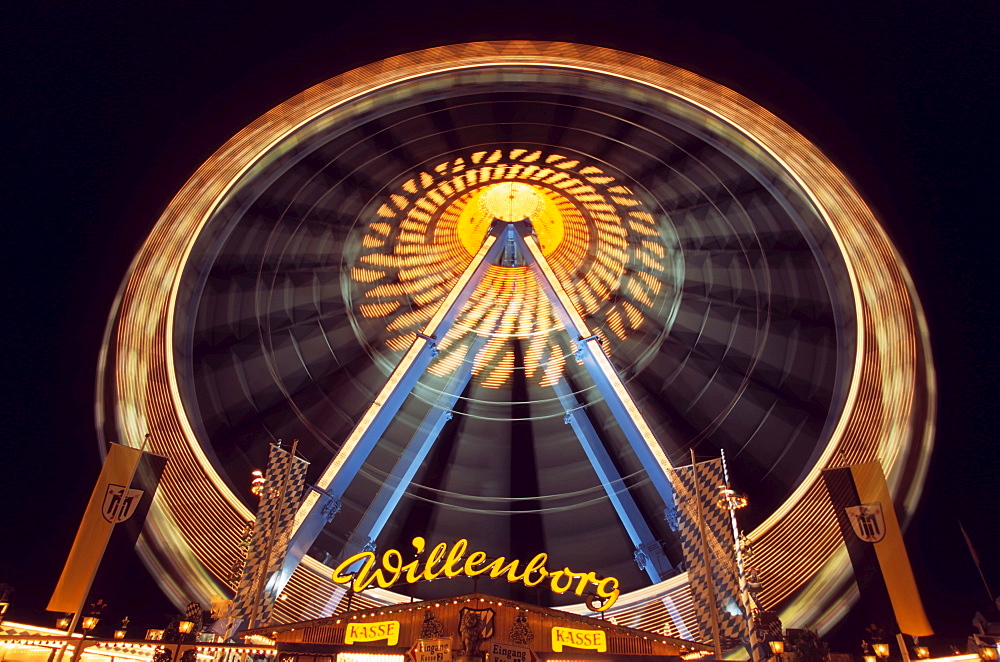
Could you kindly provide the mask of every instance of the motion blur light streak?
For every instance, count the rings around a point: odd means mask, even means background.
[[[531,220],[544,255],[549,258],[562,282],[568,283],[574,305],[585,314],[603,320],[617,338],[623,340],[644,322],[644,310],[655,318],[676,305],[676,288],[672,302],[659,299],[665,280],[675,284],[683,278],[667,271],[666,256],[677,251],[677,246],[664,246],[650,212],[635,208],[641,204],[628,189],[596,166],[581,166],[579,160],[516,147],[509,150],[478,151],[432,168],[452,179],[441,181],[427,171],[409,179],[378,208],[362,238],[362,251],[351,277],[374,287],[364,289],[354,305],[364,317],[385,321],[393,334],[381,342],[392,352],[404,350],[475,252],[494,217],[506,221]],[[468,358],[485,386],[496,388],[506,384],[513,371],[514,351],[508,338],[527,340],[524,370],[529,378],[539,371],[539,384],[549,386],[562,374],[566,356],[572,352],[563,329],[526,267],[516,264],[492,267],[474,295],[475,304],[439,344],[439,350],[452,350],[429,371],[444,378]],[[467,357],[470,332],[491,335],[491,340],[473,357]],[[636,248],[627,254],[627,236],[632,234]],[[377,355],[385,349],[369,341],[369,351]],[[627,290],[628,296],[609,301],[618,290]],[[531,182],[492,183],[515,177]],[[381,219],[397,219],[399,232]],[[387,356],[382,363],[391,367],[396,358]],[[385,333],[376,327],[370,335],[377,338]],[[403,312],[410,300],[418,306]],[[354,321],[355,327],[364,328],[363,321]],[[534,166],[536,160],[551,167]],[[493,165],[473,167],[486,161]]]
[[[297,436],[316,473],[335,456],[403,353],[468,264],[493,216],[531,217],[542,250],[576,311],[599,337],[671,463],[680,465],[692,447],[703,457],[727,451],[735,487],[751,497],[747,514],[766,607],[780,607],[788,628],[836,618],[851,596],[850,570],[824,492],[816,484],[820,469],[880,459],[904,521],[917,505],[933,437],[934,383],[924,319],[907,273],[874,216],[844,176],[814,146],[772,114],[734,92],[684,70],[626,53],[569,44],[504,42],[449,46],[402,55],[337,76],[279,105],[232,138],[197,171],[168,206],[131,267],[108,326],[98,385],[98,424],[104,436],[137,447],[150,431],[155,451],[171,457],[142,545],[143,558],[177,604],[225,593],[252,500],[245,482],[272,438]],[[648,525],[675,562],[680,552],[650,481],[587,375],[572,358],[574,348],[527,267],[512,258],[491,268],[417,387],[342,499],[343,506],[294,575],[274,611],[281,622],[316,617],[334,607],[343,591],[328,579],[333,564],[382,481],[455,371],[473,372],[434,450],[443,469],[419,471],[377,542],[391,548],[423,522],[429,539],[459,539],[475,526],[477,548],[512,558],[528,541],[562,566],[595,568],[621,579],[625,591],[609,614],[620,624],[676,635],[695,627],[684,574],[651,586],[633,562],[633,549],[550,386],[563,378],[594,422]],[[355,607],[407,600],[380,588],[355,597]],[[437,582],[418,588],[423,598],[452,589]],[[473,353],[473,336],[487,341]]]

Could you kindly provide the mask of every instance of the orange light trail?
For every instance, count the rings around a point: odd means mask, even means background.
[[[579,312],[593,316],[603,304],[607,309],[602,315],[620,340],[642,324],[639,307],[626,312],[621,301],[608,302],[619,290],[642,307],[652,307],[667,267],[654,218],[628,188],[596,165],[582,165],[580,160],[521,147],[459,156],[408,179],[380,205],[363,237],[361,262],[370,266],[358,281],[384,283],[365,290],[356,304],[361,315],[370,318],[386,318],[385,310],[400,311],[437,305],[448,289],[447,284],[477,249],[493,218],[512,221],[530,218],[543,251]],[[532,351],[525,353],[525,373],[545,383],[551,383],[550,370],[537,371],[545,357],[553,357],[561,367],[562,327],[529,270],[497,266],[488,271],[472,302],[492,301],[497,310],[505,311],[499,326],[480,304],[470,303],[447,338],[449,347],[470,333],[531,339]],[[514,369],[513,350],[506,341],[491,339],[472,359],[479,382],[490,389],[505,386]],[[396,334],[382,341],[395,352],[406,345],[397,339],[413,332],[424,317],[409,312],[385,319],[386,329]],[[641,243],[660,247],[644,256],[645,277],[624,277],[629,245]],[[392,245],[380,239],[389,234],[382,219],[392,219],[403,230]],[[431,373],[444,376],[461,364],[451,361],[432,365]],[[540,169],[529,163],[540,158],[553,167]],[[626,314],[631,324],[620,323]],[[587,258],[593,244],[597,249]]]
[[[414,83],[505,71],[507,76],[598,77],[636,102],[652,104],[718,132],[802,192],[830,230],[850,274],[858,346],[846,404],[826,450],[794,495],[754,532],[755,558],[768,578],[761,596],[765,607],[781,606],[786,627],[803,627],[824,616],[819,609],[841,609],[852,596],[847,580],[849,565],[825,497],[817,482],[821,468],[880,459],[897,505],[907,520],[922,490],[934,432],[934,380],[926,323],[908,273],[875,217],[846,177],[812,144],[777,117],[741,95],[690,72],[639,56],[588,46],[527,42],[499,42],[446,46],[397,56],[344,74],[305,91],[255,120],[210,156],[170,202],[132,264],[116,303],[101,352],[96,408],[100,432],[137,449],[150,431],[153,451],[171,457],[139,545],[145,561],[177,605],[223,593],[249,513],[204,453],[178,382],[176,309],[183,273],[197,241],[223,205],[272,158],[304,135],[352,119],[377,95]],[[373,207],[365,232],[372,237],[367,252],[388,248],[375,245],[407,220],[408,228],[389,254],[370,252],[351,270],[361,284],[377,284],[387,269],[407,270],[407,286],[422,277],[437,278],[442,287],[456,274],[458,243],[437,244],[429,234],[462,180],[466,196],[472,187],[504,179],[519,164],[514,180],[533,183],[573,199],[574,186],[590,186],[607,194],[580,192],[573,202],[604,245],[632,251],[648,270],[669,260],[640,230],[620,224],[622,218],[646,221],[613,196],[631,200],[609,176],[559,155],[523,147],[473,152],[410,176],[393,193],[408,202],[401,207],[389,195]],[[681,577],[621,597],[612,615],[622,624],[670,633],[677,632],[663,601],[667,599],[690,625],[693,608]],[[277,603],[276,616],[287,620],[319,616],[318,605],[338,594],[320,575],[329,570],[308,556],[285,590],[290,599]],[[602,253],[603,275],[572,279],[575,263],[552,268],[581,313],[589,315],[615,285],[617,253]],[[432,316],[437,291],[430,282],[424,304],[401,311],[389,326],[401,338]],[[562,352],[554,348],[543,369],[547,383],[558,377]],[[355,605],[402,599],[386,591],[356,597]],[[642,322],[642,312],[627,302],[620,306],[633,329]],[[550,312],[537,310],[536,322],[555,328]],[[568,236],[556,252],[587,245]],[[508,366],[502,357],[494,366],[498,381]],[[386,340],[390,350],[402,351],[406,343]],[[393,305],[378,298],[357,305]],[[629,229],[643,238],[626,242]],[[428,204],[417,206],[415,198],[424,196]],[[545,351],[532,353],[540,363]]]

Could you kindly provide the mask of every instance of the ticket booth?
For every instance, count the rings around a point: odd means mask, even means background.
[[[604,619],[582,616],[478,593],[474,593],[443,600],[433,600],[351,611],[329,618],[258,629],[251,632],[275,639],[279,662],[499,662],[529,662],[567,660],[586,660],[611,662],[695,658],[710,653],[709,646],[614,624]]]

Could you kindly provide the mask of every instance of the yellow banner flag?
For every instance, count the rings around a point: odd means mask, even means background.
[[[824,470],[823,474],[854,569],[862,600],[871,611],[870,617],[876,619],[888,603],[900,632],[914,636],[928,636],[934,633],[925,614],[905,547],[893,504],[881,466],[877,461],[836,469]]]
[[[147,509],[153,494],[144,494],[148,490],[134,489],[131,484],[143,452],[138,449],[112,444],[82,520],[65,566],[47,608],[50,611],[75,613],[84,601],[115,525],[128,519],[139,509],[140,504],[145,500]]]

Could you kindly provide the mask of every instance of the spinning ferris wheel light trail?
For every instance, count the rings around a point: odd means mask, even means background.
[[[449,46],[399,56],[331,79],[267,113],[221,147],[174,197],[133,263],[109,321],[101,362],[96,409],[101,436],[136,447],[154,430],[154,451],[172,458],[140,546],[143,559],[178,605],[232,592],[229,578],[253,501],[239,482],[263,460],[270,439],[295,434],[314,470],[307,480],[321,486],[298,514],[297,567],[284,567],[285,597],[274,608],[279,622],[318,618],[341,607],[328,562],[377,538],[379,546],[402,547],[416,535],[447,541],[477,530],[477,547],[497,556],[531,556],[535,544],[572,567],[599,569],[622,579],[623,593],[610,612],[621,623],[677,635],[695,628],[686,576],[670,574],[680,558],[678,539],[661,516],[670,491],[663,472],[695,448],[703,457],[725,451],[735,486],[751,494],[755,563],[769,578],[757,597],[790,627],[835,620],[851,600],[850,575],[818,481],[822,469],[879,459],[904,521],[922,492],[933,437],[935,384],[924,317],[905,266],[850,180],[797,131],[747,98],[685,70],[626,53],[569,44],[502,42]],[[527,216],[535,232],[493,238],[498,253],[462,286],[453,287],[482,248],[490,222],[519,223]],[[372,606],[404,601],[412,596],[371,588],[354,602]],[[663,556],[654,571],[636,565],[637,547]],[[446,319],[460,292],[470,304]],[[435,597],[436,587],[419,586],[417,597]],[[393,374],[402,360],[412,371]]]

